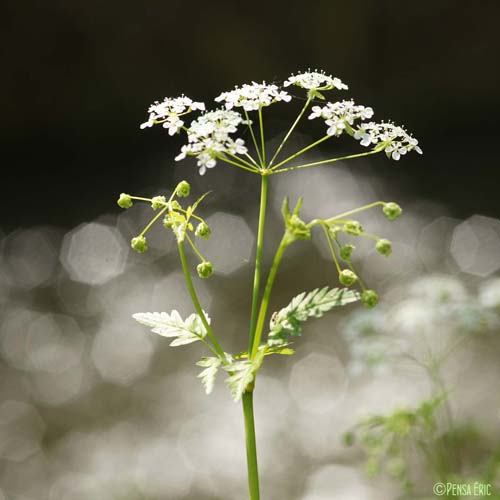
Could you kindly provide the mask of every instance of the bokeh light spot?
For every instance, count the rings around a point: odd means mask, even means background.
[[[322,414],[329,412],[341,402],[347,389],[348,379],[345,369],[339,359],[335,357],[317,353],[310,353],[306,357],[295,363],[292,369],[289,382],[289,391],[298,407],[302,410],[309,413]]]
[[[486,277],[500,269],[500,221],[492,218],[479,215],[474,215],[456,227],[454,231],[450,247],[450,251],[461,271],[481,277]]]
[[[60,257],[64,267],[73,280],[93,285],[101,285],[121,274],[125,267],[127,244],[116,229],[100,223],[88,223],[79,226],[65,236],[63,243]]]

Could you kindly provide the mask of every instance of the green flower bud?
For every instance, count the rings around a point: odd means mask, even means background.
[[[391,254],[392,250],[391,242],[389,240],[385,239],[379,239],[376,244],[375,247],[378,252],[383,255],[387,257]]]
[[[117,201],[118,206],[124,209],[126,209],[130,208],[133,204],[133,202],[131,196],[127,194],[123,193],[121,193],[119,198]]]
[[[148,248],[146,238],[143,236],[140,236],[132,238],[131,243],[131,247],[136,251],[139,253],[144,253]]]
[[[176,192],[177,196],[181,197],[185,197],[189,196],[190,192],[190,184],[186,181],[182,181],[177,185],[176,189]]]
[[[177,200],[171,200],[173,201],[169,202],[169,210],[177,210],[181,209],[181,206]]]
[[[361,296],[361,300],[364,305],[368,308],[372,308],[376,306],[377,305],[379,301],[379,297],[377,293],[373,290],[364,290]]]
[[[204,222],[200,222],[196,228],[195,233],[196,236],[209,240],[211,233],[210,227]]]
[[[357,221],[352,220],[346,223],[343,228],[346,233],[351,235],[358,236],[363,232],[363,228],[361,224]]]
[[[207,261],[198,264],[197,269],[198,276],[201,278],[208,278],[213,272],[213,267],[211,263]]]
[[[345,261],[349,261],[351,257],[352,252],[355,250],[355,246],[350,244],[349,244],[342,246],[340,249],[340,257]]]
[[[397,204],[393,202],[387,202],[389,203],[384,203],[383,208],[383,212],[387,219],[391,221],[395,220],[397,218],[402,214],[402,210],[400,206]]]
[[[164,218],[163,221],[163,226],[167,229],[171,229],[173,226],[174,221],[173,220],[170,214],[167,213]]]
[[[289,232],[293,235],[294,239],[303,240],[309,240],[311,237],[310,229],[306,225],[296,214],[292,214],[289,218],[287,222],[287,228]]]
[[[355,273],[348,269],[345,269],[341,271],[339,275],[339,279],[340,283],[346,286],[350,286],[356,283],[357,279],[358,279]]]
[[[166,199],[165,196],[157,196],[153,197],[151,202],[151,206],[153,210],[156,210],[161,207],[166,203]]]
[[[331,236],[335,239],[337,238],[339,232],[343,230],[343,227],[338,225],[330,225],[328,229]]]

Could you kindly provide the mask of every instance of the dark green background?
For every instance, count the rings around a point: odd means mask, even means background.
[[[500,216],[497,200],[498,168],[496,149],[498,133],[498,26],[500,6],[497,1],[475,1],[399,2],[383,0],[304,2],[192,2],[175,0],[121,1],[63,1],[3,0],[1,19],[2,76],[0,80],[3,202],[2,230],[48,222],[69,227],[110,210],[116,194],[124,190],[136,192],[152,184],[168,183],[175,155],[183,139],[168,140],[163,130],[140,132],[138,127],[153,99],[185,93],[193,98],[209,101],[224,89],[253,80],[281,81],[294,71],[318,67],[347,81],[353,98],[376,109],[376,119],[389,118],[406,125],[420,140],[426,156],[412,155],[398,164],[378,159],[379,172],[412,196],[443,201],[459,218],[475,213]],[[185,169],[187,178],[197,175],[194,169]],[[272,125],[277,132],[285,128],[278,121]],[[212,180],[224,170],[210,172]]]

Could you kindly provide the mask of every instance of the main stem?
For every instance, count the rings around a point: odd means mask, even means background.
[[[246,441],[247,467],[248,474],[249,496],[250,500],[260,500],[258,464],[257,459],[256,442],[254,421],[253,402],[253,391],[249,392],[245,392],[242,396]]]
[[[268,188],[269,179],[268,175],[261,175],[261,182],[260,204],[256,254],[251,313],[248,351],[250,355],[254,341],[257,318],[259,297],[261,284],[262,264],[263,249]],[[253,383],[252,388],[242,395],[242,401],[245,425],[246,445],[248,479],[250,500],[260,500],[259,485],[259,479],[253,406]]]
[[[252,348],[255,333],[255,329],[257,318],[259,293],[260,293],[262,266],[262,262],[264,235],[267,200],[269,177],[266,175],[261,175],[261,185],[260,206],[257,241],[255,267],[252,300],[249,337],[249,353]]]

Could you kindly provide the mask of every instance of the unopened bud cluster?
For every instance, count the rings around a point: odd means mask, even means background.
[[[190,231],[197,237],[209,240],[211,233],[210,227],[202,218],[195,214],[195,210],[203,197],[198,200],[195,204],[184,209],[175,197],[182,198],[189,196],[190,192],[190,184],[186,181],[181,181],[176,187],[169,199],[162,195],[158,195],[151,198],[141,198],[122,193],[116,203],[122,208],[126,209],[132,206],[134,200],[149,202],[153,211],[160,211],[150,222],[140,234],[131,240],[131,247],[139,253],[144,253],[149,249],[145,235],[152,225],[163,215],[162,222],[165,229],[172,230],[179,244],[183,244],[186,239],[200,258],[201,262],[197,267],[197,272],[200,278],[208,278],[213,272],[213,268],[212,264],[204,259],[192,240],[189,236]],[[194,219],[197,221],[196,229],[191,221]]]
[[[367,307],[373,307],[378,303],[379,297],[375,291],[367,288],[356,272],[352,258],[356,248],[354,244],[341,242],[339,237],[365,237],[375,241],[375,248],[377,252],[386,257],[390,256],[392,252],[392,246],[389,240],[365,232],[363,225],[358,220],[345,220],[342,215],[338,217],[325,220],[317,219],[306,225],[298,216],[298,210],[292,214],[284,213],[287,231],[292,232],[297,226],[294,220],[301,221],[303,228],[309,232],[313,226],[320,225],[324,228],[333,260],[338,271],[338,277],[340,284],[348,287],[358,284],[362,288],[361,301]],[[357,213],[376,206],[382,206],[383,213],[390,221],[394,220],[402,214],[402,208],[394,202],[376,202],[374,203],[348,212],[344,215]],[[342,269],[341,262],[347,263],[346,268]],[[296,235],[295,239],[299,239]]]

